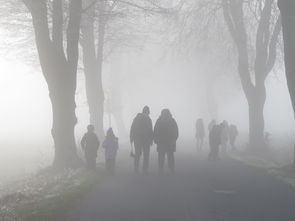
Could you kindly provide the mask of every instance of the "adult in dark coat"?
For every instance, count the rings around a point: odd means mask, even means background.
[[[97,153],[100,143],[97,136],[94,132],[94,126],[92,125],[88,125],[87,130],[88,130],[87,133],[85,133],[81,141],[81,145],[83,150],[85,154],[86,163],[86,167],[89,169],[95,169],[96,167],[96,163]]]
[[[214,125],[209,134],[209,140],[210,150],[208,159],[211,160],[218,160],[219,158],[219,147],[221,144],[221,138],[222,128],[222,124],[218,125]]]
[[[171,172],[174,173],[175,169],[174,151],[175,153],[176,151],[176,142],[178,138],[179,133],[178,132],[178,128],[177,124],[175,120],[168,109],[163,109],[165,110],[162,110],[161,114],[156,123],[154,129],[154,141],[157,145],[158,156],[159,164],[159,173],[162,174],[164,165],[165,157],[167,154],[168,162],[168,166]]]
[[[134,169],[137,174],[138,171],[141,154],[143,153],[143,173],[148,173],[149,161],[150,151],[150,147],[153,143],[153,128],[152,121],[149,116],[150,112],[149,107],[145,106],[143,109],[142,113],[137,114],[137,115],[133,121],[130,132],[130,141],[132,145],[134,143],[135,152],[134,161]]]

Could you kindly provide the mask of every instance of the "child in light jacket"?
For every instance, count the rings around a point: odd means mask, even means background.
[[[107,132],[107,134],[104,141],[102,145],[105,150],[105,163],[106,169],[109,173],[114,174],[115,172],[116,157],[118,149],[118,138],[115,136],[113,131],[111,127]]]

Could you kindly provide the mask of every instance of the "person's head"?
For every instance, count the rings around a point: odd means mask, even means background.
[[[150,110],[148,106],[144,106],[143,110],[142,111],[143,114],[149,115],[150,114]]]
[[[90,125],[87,126],[87,131],[90,132],[94,132],[94,126],[90,124]]]
[[[169,109],[163,109],[161,112],[161,117],[167,118],[172,117],[172,115]]]
[[[114,137],[115,136],[112,128],[109,128],[106,135],[108,137]]]

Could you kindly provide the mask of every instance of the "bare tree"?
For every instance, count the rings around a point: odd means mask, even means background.
[[[295,64],[294,60],[295,56],[295,2],[292,0],[279,0],[278,3],[281,13],[282,21],[283,33],[285,57],[285,65],[287,81],[291,99],[294,111],[295,113]]]
[[[249,112],[249,149],[255,152],[261,151],[265,147],[264,136],[264,120],[263,111],[266,98],[265,78],[266,78],[273,68],[276,60],[277,50],[277,44],[281,28],[281,22],[280,17],[276,11],[274,0],[256,1],[247,2],[242,0],[222,0],[222,4],[224,17],[230,33],[236,46],[238,55],[238,70],[243,89],[248,102]],[[245,11],[247,6],[256,13],[257,17],[253,16],[257,21],[255,38],[256,43],[254,47],[254,61],[252,65],[250,55],[252,49],[249,44],[249,41],[251,30],[247,29],[247,22],[248,22]],[[252,78],[252,73],[254,77]]]
[[[69,18],[66,30],[66,50],[64,50],[64,38],[63,34],[64,18],[63,0],[52,0],[52,31],[50,31],[48,17],[49,13],[48,0],[23,0],[26,6],[31,13],[35,35],[36,45],[43,74],[48,86],[50,99],[52,106],[53,118],[52,133],[55,149],[54,165],[60,167],[73,167],[81,164],[77,154],[74,133],[74,129],[77,121],[75,111],[76,105],[75,101],[76,81],[78,54],[78,45],[80,33],[80,24],[82,8],[82,0],[73,0],[69,1]]]
[[[103,67],[103,63],[106,56],[108,56],[115,51],[115,49],[121,48],[128,38],[129,42],[136,35],[130,35],[128,31],[122,32],[117,32],[113,30],[106,29],[115,18],[122,20],[127,17],[135,11],[140,11],[142,15],[143,13],[154,14],[160,14],[166,12],[166,9],[150,1],[144,0],[139,2],[119,0],[111,1],[84,0],[84,15],[82,21],[82,34],[81,43],[83,50],[83,59],[85,74],[87,99],[89,107],[90,123],[94,125],[101,139],[104,135],[103,121],[104,115],[104,103],[105,99],[102,81]],[[111,41],[116,43],[112,45],[109,51],[106,50],[108,45],[106,44]],[[114,35],[117,35],[121,34],[127,38],[123,40],[122,36],[111,36],[107,34],[110,32]],[[119,27],[112,26],[111,29],[115,29]],[[118,120],[122,123],[121,119]],[[126,26],[123,28],[127,29]]]

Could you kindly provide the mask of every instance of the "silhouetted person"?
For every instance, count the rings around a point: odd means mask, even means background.
[[[115,136],[113,131],[111,127],[107,132],[105,139],[102,145],[105,150],[105,163],[106,169],[109,173],[114,175],[115,171],[116,159],[117,152],[119,147],[118,142],[118,138]]]
[[[205,130],[204,126],[203,119],[202,120],[201,118],[196,121],[196,136],[197,146],[197,150],[202,151],[203,144],[204,142]]]
[[[208,127],[208,131],[210,134],[210,132],[216,124],[216,120],[213,120],[209,123]]]
[[[229,127],[229,136],[230,144],[232,148],[233,151],[237,150],[236,149],[235,143],[236,139],[236,138],[238,135],[238,130],[236,125],[231,124]]]
[[[218,160],[219,158],[219,147],[221,143],[221,139],[222,125],[214,125],[210,131],[209,136],[209,142],[210,150],[208,158],[210,160]]]
[[[150,147],[153,143],[153,128],[152,121],[149,116],[150,112],[149,107],[145,106],[143,109],[142,113],[138,113],[133,122],[131,126],[130,135],[130,140],[131,144],[134,143],[135,154],[134,159],[134,169],[137,174],[138,170],[141,155],[143,154],[143,173],[146,174],[148,173],[149,162],[150,148]]]
[[[168,167],[173,174],[175,170],[174,153],[176,150],[176,142],[178,138],[178,128],[177,124],[175,120],[168,109],[163,109],[160,116],[157,121],[154,128],[154,141],[157,145],[158,156],[159,164],[159,173],[162,174],[165,160],[165,156],[167,155],[168,161]]]
[[[88,131],[84,135],[81,141],[81,145],[83,150],[85,154],[86,163],[86,167],[89,169],[94,169],[96,168],[96,164],[97,152],[100,144],[97,136],[94,132],[94,126],[92,125],[88,125],[87,128]]]
[[[224,120],[221,125],[222,126],[221,139],[222,152],[225,153],[226,153],[228,145],[229,139],[229,127],[228,122]]]

